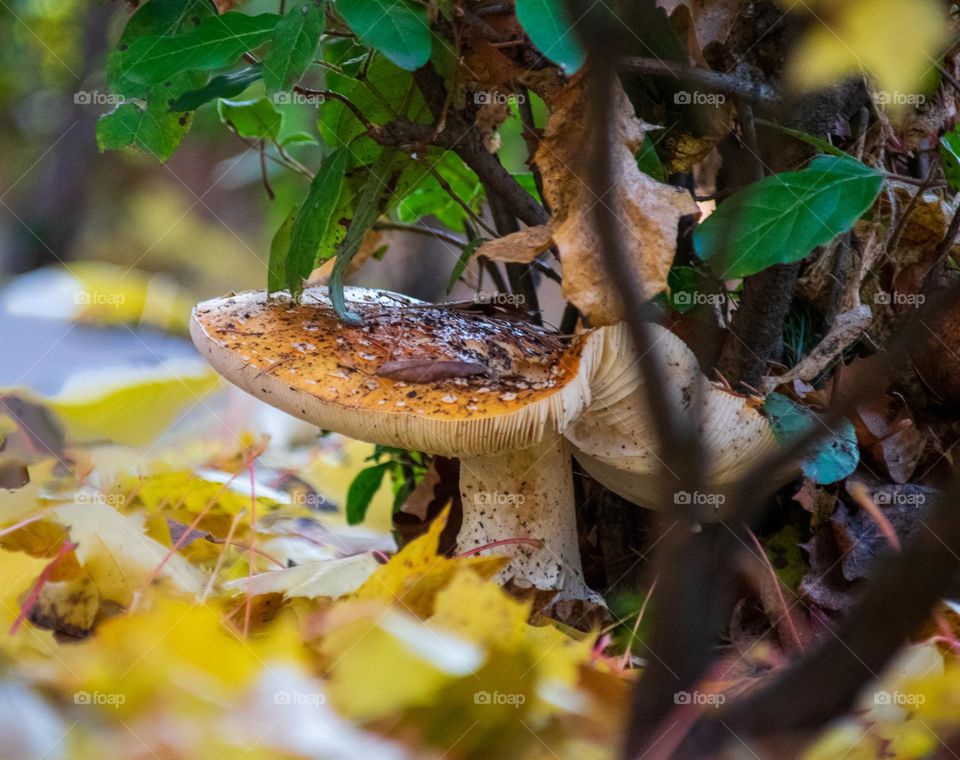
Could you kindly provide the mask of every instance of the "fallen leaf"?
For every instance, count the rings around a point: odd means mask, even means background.
[[[871,465],[885,470],[895,483],[906,483],[914,472],[926,447],[926,439],[917,428],[900,395],[889,384],[884,392],[875,394],[859,402],[851,416],[862,455]],[[865,375],[876,377],[888,377],[888,359],[881,353],[873,356],[855,360],[848,365],[844,365],[839,372],[836,392],[842,394],[847,391]]]
[[[431,383],[449,379],[475,376],[489,373],[489,369],[483,365],[470,362],[450,360],[411,359],[409,360],[397,360],[384,362],[376,371],[377,375],[399,381],[410,383]]]
[[[440,538],[446,525],[449,509],[435,519],[426,533],[409,543],[384,565],[378,568],[356,592],[356,598],[360,600],[374,600],[401,605],[403,609],[424,617],[431,615],[436,594],[449,582],[460,568],[469,567],[486,578],[491,578],[507,564],[507,558],[495,556],[486,557],[474,556],[459,558],[448,558],[438,553]]]
[[[311,562],[297,567],[257,574],[248,578],[237,579],[223,584],[226,590],[239,589],[252,596],[273,593],[280,593],[287,597],[300,597],[313,598],[322,597],[337,598],[351,594],[358,590],[381,565],[371,554],[360,554],[345,558]]]
[[[841,504],[831,519],[831,525],[837,545],[843,557],[841,567],[844,576],[849,582],[869,577],[877,556],[891,550],[889,541],[880,525],[863,509],[854,511]],[[921,526],[923,516],[932,504],[937,492],[933,489],[911,484],[900,486],[873,483],[868,485],[869,495],[893,529],[902,545]],[[850,480],[846,490],[851,491]]]
[[[57,506],[51,510],[56,519],[68,529],[72,541],[78,545],[75,555],[95,583],[102,597],[125,606],[130,604],[135,594],[140,591],[157,568],[164,563],[159,576],[170,581],[180,591],[199,596],[206,584],[206,575],[183,557],[144,534],[144,515],[124,515],[106,504],[95,502]]]

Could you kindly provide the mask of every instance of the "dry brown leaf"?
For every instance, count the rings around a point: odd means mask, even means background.
[[[549,224],[524,229],[515,233],[496,239],[485,242],[477,251],[477,256],[484,256],[492,260],[510,263],[529,263],[546,250],[552,245],[552,229]]]
[[[553,212],[549,224],[524,230],[482,247],[478,253],[500,260],[528,261],[547,247],[549,237],[557,247],[563,267],[564,297],[573,302],[594,326],[611,325],[623,320],[623,307],[615,285],[609,279],[601,257],[601,247],[593,226],[593,208],[598,201],[614,205],[612,193],[598,200],[589,189],[589,156],[584,146],[592,143],[587,114],[586,74],[577,76],[551,103],[551,113],[544,135],[533,159],[542,174],[544,199]],[[645,135],[644,125],[636,116],[625,92],[618,86],[615,109],[611,115],[615,176],[616,202],[632,264],[647,299],[666,289],[666,278],[675,254],[679,218],[698,212],[688,191],[657,182],[639,170],[634,156]]]
[[[913,207],[901,234],[897,248],[925,251],[936,248],[944,237],[955,210],[936,190],[930,189],[923,191],[914,203],[913,199],[919,191],[917,187],[900,182],[891,182],[890,186],[894,194],[898,214],[896,218],[899,225],[900,218],[913,202]],[[890,207],[889,196],[881,195],[879,202],[880,212],[889,213]],[[909,257],[904,263],[916,260]]]
[[[889,379],[888,358],[880,353],[866,358],[857,359],[840,369],[835,392],[842,396],[865,377],[884,377],[888,383],[886,391],[859,402],[850,418],[856,430],[858,442],[865,464],[878,470],[885,470],[894,482],[902,484],[907,482],[914,473],[926,447],[926,439],[914,422],[900,395],[894,391]]]
[[[703,53],[707,46],[715,42],[723,44],[727,39],[740,13],[741,0],[658,0],[657,4],[673,19],[674,23],[686,30],[688,52],[698,63],[706,64]]]
[[[488,368],[478,363],[455,360],[412,359],[389,361],[385,362],[377,371],[376,375],[404,382],[413,383],[430,383],[448,379],[469,377],[489,373]]]

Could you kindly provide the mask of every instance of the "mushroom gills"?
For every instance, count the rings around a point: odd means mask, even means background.
[[[602,357],[591,386],[593,403],[568,430],[565,437],[574,445],[574,456],[592,478],[627,500],[648,508],[672,508],[702,499],[702,519],[722,519],[732,484],[760,459],[778,448],[768,421],[747,398],[707,381],[694,354],[681,339],[664,327],[654,326],[656,340],[654,348],[665,371],[667,402],[676,416],[700,415],[694,422],[699,426],[706,464],[704,494],[688,494],[681,483],[664,491],[662,477],[670,477],[657,449],[656,433],[643,386],[643,379],[627,329],[622,324],[604,328]],[[672,500],[667,504],[661,503],[666,492]],[[792,474],[784,472],[784,483]]]

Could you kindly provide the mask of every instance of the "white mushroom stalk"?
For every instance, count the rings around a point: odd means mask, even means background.
[[[458,537],[458,551],[465,552],[484,545],[491,535],[541,537],[542,546],[519,545],[511,551],[513,561],[500,577],[520,586],[533,585],[539,588],[562,590],[557,599],[586,599],[591,594],[583,579],[579,552],[570,451],[558,434],[531,448],[497,455],[461,459],[460,488],[463,505],[463,521]]]
[[[269,298],[263,292],[243,293],[201,303],[195,308],[190,331],[200,352],[215,369],[234,384],[274,406],[325,429],[370,442],[461,459],[463,526],[458,542],[461,552],[496,543],[495,551],[511,558],[500,579],[520,587],[560,591],[560,598],[586,598],[576,537],[576,520],[570,459],[561,436],[590,404],[590,383],[602,343],[584,335],[569,343],[535,326],[423,303],[390,293],[348,287],[346,294],[350,309],[364,317],[360,327],[338,321],[324,287],[305,290],[301,304]]]
[[[654,325],[655,350],[665,371],[667,401],[677,417],[697,414],[703,454],[706,458],[706,483],[704,493],[685,492],[681,483],[672,488],[674,503],[662,504],[662,476],[670,477],[669,464],[661,461],[657,448],[653,419],[642,392],[643,377],[626,326],[621,324],[596,331],[603,340],[602,356],[592,380],[593,403],[566,433],[575,448],[575,458],[594,479],[624,498],[645,507],[667,509],[686,504],[699,508],[702,519],[722,519],[732,484],[754,464],[777,447],[769,423],[752,400],[706,380],[692,351],[672,331]]]

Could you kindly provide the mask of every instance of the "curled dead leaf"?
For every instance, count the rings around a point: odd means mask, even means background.
[[[587,73],[576,76],[551,102],[551,112],[542,141],[533,158],[542,175],[544,199],[553,212],[549,224],[524,230],[481,247],[477,253],[501,261],[529,261],[553,243],[557,246],[563,268],[564,297],[573,302],[594,326],[615,324],[623,318],[623,307],[617,289],[608,276],[601,255],[602,248],[593,226],[592,211],[597,202],[610,203],[620,218],[635,275],[642,284],[644,297],[651,298],[666,289],[666,278],[675,254],[679,218],[698,212],[692,196],[683,189],[660,183],[639,170],[634,156],[644,138],[646,125],[637,118],[626,94],[618,84],[615,109],[609,120],[609,138],[613,141],[614,187],[613,197],[595,198],[589,186],[590,157],[584,146],[594,143],[587,112]]]

